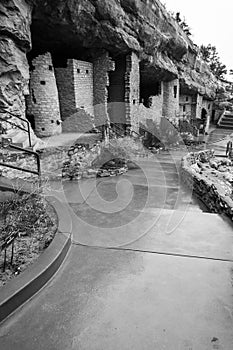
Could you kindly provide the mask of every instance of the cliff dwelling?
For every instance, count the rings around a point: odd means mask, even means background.
[[[233,84],[224,79],[225,66],[219,62],[215,46],[196,45],[193,41],[195,35],[180,13],[167,10],[167,0],[19,0],[0,0],[0,284],[0,349],[115,350],[142,350],[233,349],[233,292],[232,224],[233,220]],[[227,22],[225,5],[219,4],[219,13],[213,13],[218,7],[206,2],[183,2],[183,9],[193,8],[200,33],[207,35],[208,23],[212,18]],[[170,0],[177,12],[179,1]],[[224,26],[218,25],[216,30],[228,32]]]
[[[46,4],[42,2],[33,7],[31,30],[31,43],[29,27],[21,35],[24,39],[17,39],[17,49],[19,53],[17,60],[18,67],[12,77],[20,72],[22,82],[19,86],[19,92],[10,107],[3,93],[1,99],[6,109],[12,110],[29,121],[32,129],[37,137],[41,138],[56,135],[63,133],[101,131],[104,125],[119,128],[123,131],[130,130],[138,131],[140,120],[152,119],[159,124],[162,117],[170,119],[177,118],[183,118],[201,119],[203,107],[207,114],[213,116],[213,102],[215,98],[217,83],[206,66],[200,60],[193,44],[190,40],[179,28],[176,22],[171,18],[166,19],[172,26],[171,32],[163,26],[164,30],[170,38],[166,47],[152,54],[150,45],[154,44],[146,41],[146,37],[142,29],[141,39],[145,45],[144,53],[139,50],[138,37],[132,38],[125,27],[125,31],[132,42],[128,46],[122,37],[115,37],[117,33],[112,27],[109,33],[111,38],[104,37],[105,29],[101,21],[101,12],[97,5],[93,13],[98,29],[93,37],[94,29],[86,21],[83,27],[80,23],[80,34],[76,34],[73,30],[72,24],[68,26],[68,19],[65,14],[65,7],[60,3],[61,13],[48,18]],[[151,1],[147,5],[146,13],[156,17]],[[29,18],[31,9],[26,2],[22,8]],[[13,51],[14,39],[7,39],[6,45]],[[64,22],[59,22],[60,16],[64,16]],[[193,71],[192,76],[188,72],[191,67]],[[170,43],[174,45],[173,49],[169,48]],[[185,63],[177,65],[178,60]],[[129,15],[126,10],[125,16]],[[160,38],[161,44],[164,39]],[[28,50],[27,58],[25,54]]]

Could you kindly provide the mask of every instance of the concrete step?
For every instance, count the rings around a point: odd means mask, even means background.
[[[226,116],[221,119],[223,120],[228,120],[233,121],[233,116]]]
[[[220,123],[219,126],[219,128],[228,129],[233,129],[233,124],[224,124]]]
[[[220,125],[223,124],[233,124],[233,119],[227,119],[223,118],[225,119],[221,120]]]
[[[223,117],[227,117],[230,116],[228,117],[233,117],[233,116],[232,112],[228,113],[225,113]]]

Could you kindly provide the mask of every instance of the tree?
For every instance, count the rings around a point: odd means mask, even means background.
[[[185,21],[184,19],[184,21],[180,23],[180,25],[183,30],[186,34],[187,35],[189,36],[192,35],[190,29],[190,28]]]
[[[184,17],[183,22],[180,17],[180,12],[177,12],[175,16],[175,19],[182,29],[186,34],[188,36],[192,35],[190,29],[190,28],[187,24],[185,19]]]
[[[223,64],[220,60],[216,47],[211,45],[211,44],[206,45],[208,46],[201,45],[200,49],[200,53],[203,60],[209,64],[210,68],[214,75],[218,78],[223,78],[227,71],[226,65]]]

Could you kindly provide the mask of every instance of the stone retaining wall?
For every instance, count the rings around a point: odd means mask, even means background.
[[[203,201],[209,210],[214,213],[225,214],[233,221],[233,201],[230,197],[225,191],[223,187],[216,183],[215,183],[204,174],[198,173],[195,169],[195,167],[190,167],[193,165],[197,164],[197,162],[205,156],[207,161],[213,157],[213,152],[209,150],[194,153],[190,153],[183,158],[181,164],[181,176],[184,183],[191,189],[193,189],[194,193]]]
[[[98,141],[92,144],[84,144],[77,141],[73,146],[67,146],[57,147],[40,150],[40,154],[42,178],[44,180],[58,180],[62,179],[75,180],[79,180],[83,178],[114,176],[125,173],[128,169],[126,163],[118,165],[114,164],[110,164],[104,167],[104,160],[96,165],[94,161],[98,158],[102,159],[102,153],[104,153],[104,145]],[[6,163],[23,168],[34,170],[37,170],[35,157],[26,155],[23,153],[13,153],[6,152],[6,154],[2,156]],[[1,175],[10,179],[15,179],[17,178],[26,179],[30,181],[35,181],[38,175],[34,175],[9,168],[0,166],[0,177]],[[113,154],[110,159],[114,158]]]

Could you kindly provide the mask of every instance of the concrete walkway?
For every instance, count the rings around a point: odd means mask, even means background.
[[[63,133],[61,134],[43,138],[43,141],[41,141],[37,148],[38,149],[50,148],[67,146],[67,147],[72,145],[76,142],[85,143],[89,143],[97,140],[101,140],[101,136],[100,134],[78,133]]]
[[[73,242],[70,254],[63,266],[47,287],[25,305],[2,325],[0,331],[0,349],[9,350],[43,350],[112,350],[145,349],[186,350],[233,349],[233,303],[232,274],[233,242],[232,227],[227,220],[215,214],[207,213],[205,207],[194,198],[191,192],[185,189],[180,182],[178,171],[180,152],[171,154],[160,154],[153,160],[138,159],[139,169],[129,171],[125,176],[95,180],[90,179],[79,183],[65,182],[61,189],[59,184],[54,183],[52,192],[57,191],[57,197],[67,205],[67,221],[72,221],[73,229]]]

